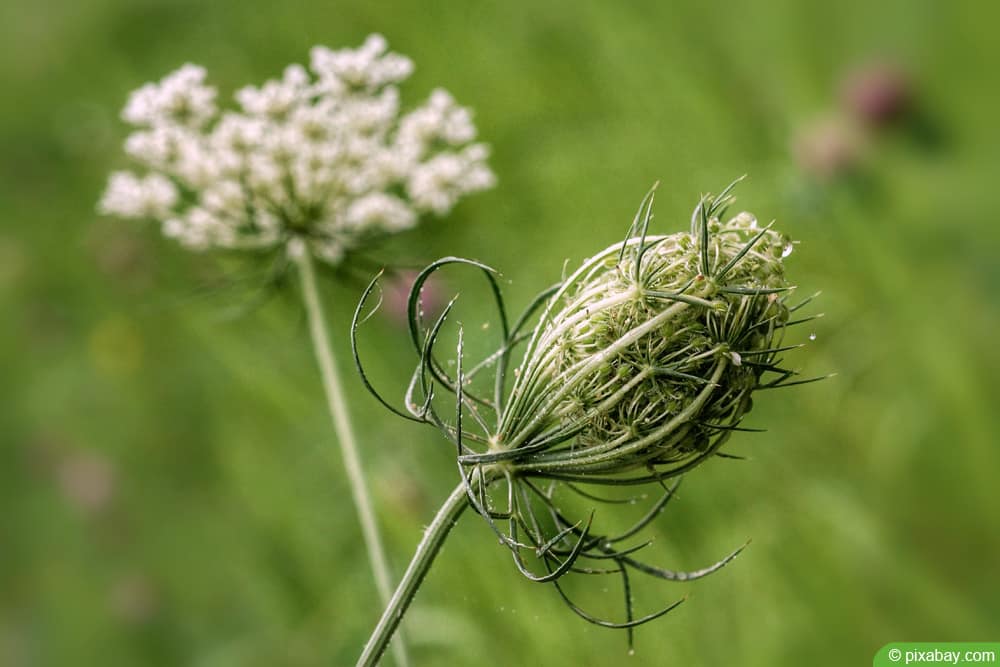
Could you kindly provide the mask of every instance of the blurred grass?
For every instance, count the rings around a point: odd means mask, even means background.
[[[638,593],[647,609],[689,593],[688,603],[638,634],[636,665],[866,665],[878,647],[891,640],[985,640],[1000,637],[1000,526],[997,328],[1000,323],[1000,236],[992,209],[1000,144],[995,121],[996,7],[929,2],[841,3],[552,3],[251,3],[96,0],[92,2],[5,3],[0,9],[0,210],[0,508],[0,665],[351,665],[378,613],[293,288],[255,307],[261,272],[187,254],[147,227],[96,218],[94,204],[109,170],[123,164],[117,114],[129,90],[188,61],[203,63],[224,92],[277,73],[316,43],[351,46],[378,30],[418,65],[403,94],[412,104],[440,84],[475,109],[482,136],[493,145],[500,187],[463,203],[454,214],[386,244],[377,255],[386,262],[417,263],[445,254],[469,255],[503,269],[515,308],[571,264],[620,238],[641,195],[658,178],[657,229],[681,230],[698,195],[749,172],[739,203],[801,240],[790,267],[804,294],[822,287],[815,341],[795,361],[812,373],[839,372],[830,382],[761,396],[751,422],[770,431],[734,439],[730,449],[752,455],[749,462],[720,460],[691,474],[680,500],[659,522],[658,562],[676,568],[698,568],[752,537],[751,547],[725,571],[693,585],[645,585]],[[562,606],[554,590],[523,581],[484,524],[468,514],[455,532],[406,620],[418,664],[595,664],[624,659],[624,636],[585,624]],[[797,129],[836,106],[836,84],[851,66],[887,55],[913,72],[921,110],[933,121],[940,141],[927,147],[896,131],[880,140],[855,178],[816,183],[792,161],[788,143]],[[436,434],[387,417],[350,376],[373,485],[397,572],[454,480],[450,449]],[[379,383],[400,387],[412,362],[391,322],[375,318],[366,329],[367,359]],[[345,325],[359,285],[329,281],[327,296],[346,363]],[[467,322],[486,317],[471,298]],[[456,273],[449,287],[468,289]]]

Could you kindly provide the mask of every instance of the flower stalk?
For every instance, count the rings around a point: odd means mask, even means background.
[[[398,627],[418,589],[429,571],[451,530],[470,503],[470,497],[465,483],[461,483],[452,492],[438,511],[431,524],[427,527],[410,563],[382,616],[365,646],[362,655],[356,663],[357,667],[370,667],[377,664]]]
[[[345,471],[379,598],[384,606],[389,603],[392,588],[390,572],[361,463],[357,443],[335,359],[316,282],[314,260],[304,247],[293,240],[289,245],[289,254],[297,268],[301,279],[303,300],[307,316],[312,343],[326,398],[328,411],[339,443]],[[400,636],[394,645],[394,656],[398,667],[406,667],[409,663],[405,644]]]

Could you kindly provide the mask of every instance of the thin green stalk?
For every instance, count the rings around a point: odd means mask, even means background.
[[[314,350],[321,375],[331,419],[340,445],[345,469],[379,597],[383,606],[389,602],[392,585],[388,567],[360,460],[357,443],[346,404],[316,283],[313,261],[309,252],[304,248],[299,252],[290,253],[299,270],[302,282],[303,295]],[[407,667],[409,662],[405,645],[401,635],[393,645],[393,654],[398,667]]]
[[[455,489],[438,511],[432,522],[427,528],[408,567],[374,631],[365,646],[363,653],[357,662],[355,667],[373,667],[379,660],[432,564],[450,531],[469,504],[469,499],[466,486],[462,481]]]

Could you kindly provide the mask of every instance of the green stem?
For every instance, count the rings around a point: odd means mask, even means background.
[[[437,555],[450,531],[463,512],[470,505],[465,483],[459,484],[438,511],[432,522],[427,528],[408,567],[374,631],[365,646],[363,653],[357,662],[355,667],[371,667],[376,665]]]
[[[340,446],[346,473],[380,600],[383,605],[389,601],[392,586],[387,561],[379,533],[359,456],[357,443],[346,404],[317,287],[313,261],[307,248],[299,247],[289,253],[298,267],[302,282],[303,295],[314,351],[321,375],[330,415]],[[409,662],[404,642],[400,636],[393,646],[393,654],[398,667],[407,667]]]

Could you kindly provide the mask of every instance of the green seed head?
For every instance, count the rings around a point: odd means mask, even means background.
[[[646,236],[651,195],[643,204],[633,228],[634,236],[597,254],[566,280],[547,305],[519,370],[498,438],[502,447],[524,451],[516,466],[527,472],[549,472],[579,477],[616,475],[643,468],[683,472],[715,452],[751,406],[750,394],[762,384],[762,375],[771,368],[789,312],[782,295],[792,288],[785,279],[783,261],[793,247],[787,237],[769,228],[758,228],[755,217],[745,212],[723,220],[726,197],[701,202],[696,209],[691,231],[664,236]]]
[[[523,575],[535,582],[552,582],[569,608],[588,621],[606,627],[631,629],[671,611],[680,601],[641,617],[635,617],[628,570],[670,581],[692,581],[717,571],[740,553],[742,546],[711,566],[686,573],[651,566],[635,554],[649,543],[629,544],[669,503],[684,473],[716,454],[749,410],[755,390],[806,383],[781,366],[780,354],[798,345],[782,346],[783,331],[797,322],[789,315],[811,299],[792,307],[785,303],[792,287],[785,278],[784,261],[792,247],[788,238],[744,213],[727,217],[731,186],[718,197],[703,197],[693,213],[690,231],[663,236],[648,236],[653,192],[644,199],[626,240],[595,255],[559,284],[541,293],[514,323],[509,322],[495,271],[477,262],[449,256],[430,265],[416,279],[409,300],[410,334],[419,361],[406,394],[406,412],[392,407],[371,385],[354,350],[363,384],[389,409],[408,419],[436,426],[456,445],[458,469],[470,503],[491,526]],[[476,268],[486,277],[498,308],[501,347],[476,364],[464,364],[461,328],[454,360],[442,364],[435,347],[454,300],[432,326],[422,321],[419,304],[422,285],[438,268],[456,264]],[[591,485],[646,484],[663,492],[643,517],[624,531],[603,532],[594,525],[594,515],[575,517],[568,494],[588,502],[621,503],[621,499],[583,490]],[[573,603],[559,582],[573,572],[621,575],[626,619],[623,623],[595,616]],[[351,331],[356,334],[366,300],[376,287],[377,277],[366,291],[356,311]],[[526,342],[522,360],[511,378],[507,368],[514,350]],[[475,382],[493,371],[486,390]],[[539,310],[538,323],[526,332]]]

